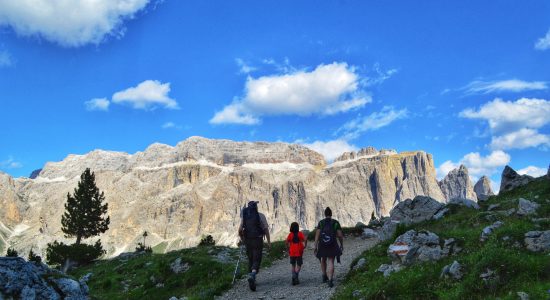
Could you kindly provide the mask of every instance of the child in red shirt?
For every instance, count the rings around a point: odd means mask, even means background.
[[[307,245],[307,241],[303,233],[299,231],[299,225],[297,222],[293,222],[290,227],[290,232],[286,240],[286,244],[289,249],[289,253],[292,273],[292,284],[295,285],[300,283],[298,278],[301,267],[303,263],[303,259],[302,258],[304,250]]]

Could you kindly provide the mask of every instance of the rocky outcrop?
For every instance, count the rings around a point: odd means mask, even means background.
[[[541,252],[550,251],[550,230],[545,231],[530,231],[525,234],[524,242],[528,250],[535,252]]]
[[[464,165],[460,165],[460,167],[452,170],[445,177],[439,184],[441,190],[447,201],[448,201],[454,198],[464,198],[472,200],[477,201],[477,197],[474,191],[467,169]]]
[[[359,159],[340,161],[327,165],[320,154],[302,146],[282,143],[264,143],[236,142],[193,137],[174,146],[153,144],[144,151],[133,154],[96,150],[84,155],[69,155],[64,161],[47,163],[36,179],[22,178],[14,179],[0,173],[0,205],[7,210],[0,210],[0,238],[3,224],[6,228],[5,241],[21,253],[27,253],[31,246],[43,255],[47,243],[55,239],[68,243],[74,241],[63,238],[60,222],[67,193],[72,193],[83,170],[88,167],[94,170],[97,184],[109,203],[110,229],[101,236],[102,243],[110,256],[133,250],[145,230],[149,233],[147,240],[150,245],[167,251],[197,245],[202,235],[212,235],[218,245],[230,245],[236,242],[241,207],[251,199],[259,200],[259,209],[266,215],[274,239],[286,235],[289,223],[296,221],[305,229],[312,229],[323,216],[324,207],[329,206],[343,226],[352,226],[359,222],[368,223],[373,212],[379,217],[388,215],[395,204],[418,195],[425,195],[442,202],[444,198],[437,184],[432,156],[422,151],[368,156],[369,150],[362,151]]]
[[[50,269],[46,265],[27,262],[23,258],[0,257],[0,299],[55,299],[60,299],[83,300],[88,299],[88,288],[84,281],[78,282]]]
[[[509,191],[521,186],[525,185],[534,180],[534,178],[528,175],[520,175],[514,170],[510,166],[505,166],[501,176],[501,183],[499,193]]]
[[[453,204],[463,206],[470,208],[476,209],[476,210],[480,209],[478,203],[470,199],[460,198],[454,198],[449,201],[449,204]]]
[[[491,225],[488,226],[483,229],[480,237],[480,241],[483,242],[484,242],[489,239],[490,235],[492,235],[494,231],[504,225],[505,224],[501,221],[497,221]]]
[[[391,220],[398,221],[407,225],[417,223],[428,220],[432,219],[440,210],[444,209],[444,205],[436,200],[430,197],[424,196],[418,196],[413,199],[408,199],[404,201],[399,203],[394,207],[390,213]]]
[[[482,176],[477,182],[474,186],[474,191],[477,197],[478,202],[479,201],[484,201],[488,199],[489,197],[494,195],[494,194],[491,187],[491,183],[490,179],[486,176]]]
[[[460,280],[464,275],[464,273],[462,265],[455,260],[452,264],[446,265],[442,270],[440,277],[448,277],[452,278],[456,280]]]
[[[391,149],[382,149],[379,151],[375,148],[370,146],[368,147],[360,149],[358,152],[353,151],[349,152],[345,152],[334,160],[336,162],[342,161],[351,160],[362,158],[371,157],[379,155],[393,155],[398,153],[395,150]]]
[[[427,231],[420,231],[410,230],[397,238],[389,247],[387,251],[388,254],[394,264],[400,264],[408,266],[418,262],[436,261],[442,258],[443,254],[439,237],[434,233]]]
[[[527,200],[523,198],[519,198],[518,203],[518,207],[517,214],[521,216],[533,215],[540,206],[538,203]]]
[[[42,169],[38,169],[33,171],[32,171],[30,175],[29,176],[30,179],[34,179],[38,177],[39,176],[41,171],[42,171]]]

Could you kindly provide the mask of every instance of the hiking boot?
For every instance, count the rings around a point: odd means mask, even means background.
[[[325,283],[328,281],[328,276],[327,275],[323,275],[322,278],[322,282]]]
[[[335,285],[333,285],[333,280],[331,279],[332,280],[328,280],[328,287],[331,288]]]
[[[293,286],[297,284],[296,282],[297,280],[294,276],[292,279],[292,284]]]
[[[296,285],[297,283],[297,275],[298,274],[294,273],[292,275],[292,285]]]
[[[252,291],[256,291],[256,290],[255,274],[254,273],[250,273],[248,280],[250,290]]]

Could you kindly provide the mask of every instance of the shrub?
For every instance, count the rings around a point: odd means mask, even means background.
[[[18,253],[15,249],[9,248],[7,250],[7,257],[18,257]]]
[[[42,262],[42,258],[38,255],[34,253],[32,249],[31,249],[28,256],[28,261],[37,263],[41,263]]]
[[[144,244],[140,243],[137,244],[139,245],[135,248],[135,252],[139,252],[152,253],[152,248],[149,246],[146,247]]]
[[[46,260],[49,265],[57,266],[61,266],[66,263],[67,260],[81,265],[90,263],[105,253],[102,247],[100,240],[98,240],[94,245],[78,244],[67,245],[56,241],[48,245],[46,253]]]
[[[199,246],[213,246],[215,245],[215,241],[211,235],[207,235],[207,236],[201,238],[201,240],[199,244]]]

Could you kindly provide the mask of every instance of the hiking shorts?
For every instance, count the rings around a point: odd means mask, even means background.
[[[303,260],[302,256],[296,257],[292,257],[291,255],[290,260],[290,264],[295,267],[296,265],[301,266],[303,265]]]

